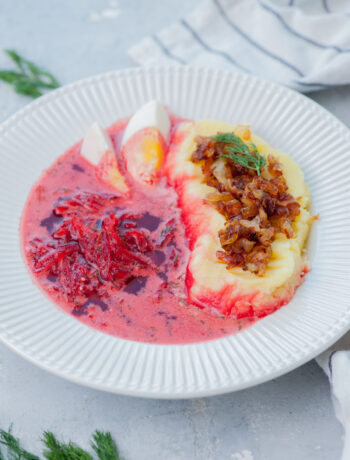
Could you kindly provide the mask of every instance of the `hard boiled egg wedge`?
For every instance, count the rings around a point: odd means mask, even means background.
[[[96,168],[97,175],[101,180],[114,188],[122,194],[128,193],[129,189],[124,177],[120,171],[115,151],[110,138],[97,122],[96,122],[91,125],[84,138],[81,149],[81,155],[91,164]]]
[[[125,162],[127,170],[134,180],[140,184],[153,185],[157,182],[164,159],[164,155],[171,125],[169,116],[163,105],[156,101],[151,101],[138,109],[128,122],[122,140],[122,152]]]

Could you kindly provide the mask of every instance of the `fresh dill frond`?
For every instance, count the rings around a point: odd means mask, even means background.
[[[213,138],[215,142],[219,142],[225,144],[234,145],[236,149],[237,153],[244,154],[245,154],[249,153],[249,149],[246,143],[245,143],[236,135],[233,133],[228,132],[224,133],[220,133],[213,136]]]
[[[13,436],[11,432],[11,428],[7,431],[0,429],[0,444],[7,448],[7,460],[40,460],[39,457],[29,452],[22,448],[18,439]],[[3,454],[0,459],[4,459]]]
[[[56,78],[49,72],[45,69],[41,68],[31,61],[28,60],[19,55],[15,50],[4,50],[8,55],[18,67],[22,74],[26,74],[37,80],[38,86],[39,84],[42,88],[53,89],[58,88],[60,85]]]
[[[49,431],[45,431],[42,440],[45,445],[45,449],[42,456],[48,460],[92,460],[96,458],[76,444],[72,442],[65,443],[58,441],[54,434]],[[0,451],[0,460],[40,460],[40,457],[29,452],[21,447],[19,440],[12,435],[11,428],[7,431],[0,429],[0,446],[2,445],[6,448]],[[91,444],[92,449],[96,454],[97,460],[121,460],[117,447],[110,433],[96,430],[93,434]]]
[[[120,460],[119,452],[115,443],[112,438],[111,434],[108,432],[103,432],[96,430],[93,436],[92,448],[97,454],[99,460]]]
[[[0,70],[0,80],[13,86],[15,91],[20,94],[30,96],[34,98],[41,96],[43,94],[43,90],[48,90],[57,88],[60,86],[58,81],[51,73],[19,55],[15,50],[5,50],[6,53],[17,66],[18,70]]]
[[[46,448],[43,452],[44,457],[49,460],[93,460],[93,457],[87,452],[74,443],[70,442],[66,444],[58,441],[52,432],[45,431],[43,437],[43,441],[46,447]]]
[[[239,137],[232,133],[228,132],[217,134],[211,137],[215,142],[224,143],[224,153],[222,157],[237,163],[249,169],[255,170],[260,177],[261,170],[266,164],[266,160],[263,156],[259,154],[256,144],[243,142]]]

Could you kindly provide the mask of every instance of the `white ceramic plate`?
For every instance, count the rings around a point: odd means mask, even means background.
[[[58,375],[85,385],[117,393],[162,398],[178,398],[211,395],[241,389],[278,376],[306,362],[330,345],[348,329],[350,324],[350,208],[350,131],[329,113],[305,97],[269,82],[238,73],[207,69],[163,68],[137,68],[103,74],[64,87],[29,105],[6,121],[0,128],[0,338],[9,346],[34,363]],[[33,283],[21,256],[18,230],[20,217],[28,192],[43,170],[70,146],[81,138],[90,124],[96,119],[105,126],[120,118],[133,113],[139,106],[152,98],[156,98],[169,106],[174,113],[194,119],[213,118],[233,122],[249,122],[257,133],[269,142],[287,152],[301,164],[311,190],[314,211],[320,213],[320,220],[314,225],[309,242],[309,252],[313,269],[291,303],[237,335],[208,342],[181,346],[143,344],[112,337],[93,330],[54,306]]]

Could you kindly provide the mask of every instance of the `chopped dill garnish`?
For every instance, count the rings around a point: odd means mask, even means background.
[[[225,144],[224,149],[224,154],[222,157],[237,163],[249,169],[255,170],[260,177],[261,170],[266,164],[266,160],[263,156],[259,154],[258,150],[255,144],[251,143],[246,143],[242,141],[239,137],[232,133],[226,132],[228,133],[222,133],[211,136],[215,143],[216,142]]]
[[[163,236],[167,235],[172,231],[174,230],[174,226],[170,225],[166,225],[161,231],[161,235]]]

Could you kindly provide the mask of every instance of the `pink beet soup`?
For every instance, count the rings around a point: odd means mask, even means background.
[[[44,172],[31,191],[22,216],[21,231],[23,252],[29,269],[36,283],[55,305],[86,325],[108,334],[129,340],[163,344],[183,344],[211,340],[232,334],[253,323],[253,319],[238,319],[221,316],[215,311],[200,308],[188,303],[185,281],[187,264],[190,252],[176,192],[167,182],[166,177],[161,177],[156,187],[151,191],[132,182],[124,168],[120,153],[120,142],[127,120],[111,125],[108,131],[117,154],[119,162],[131,188],[131,193],[128,198],[121,196],[97,177],[95,168],[80,155],[81,143],[76,144],[56,160],[54,164]],[[179,120],[172,116],[173,131]]]

